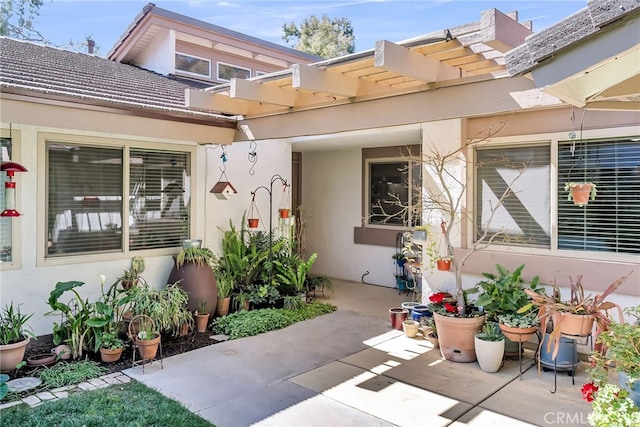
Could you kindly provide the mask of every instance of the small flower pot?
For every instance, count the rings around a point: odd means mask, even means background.
[[[574,204],[581,207],[588,204],[592,188],[592,184],[575,184],[571,187],[571,191]]]
[[[284,219],[289,218],[289,209],[287,208],[283,208],[279,209],[279,214],[280,218]]]
[[[206,332],[207,327],[209,318],[209,313],[204,313],[206,314],[198,314],[195,316],[196,328],[196,329],[198,333],[202,333]]]
[[[389,316],[392,329],[402,330],[403,326],[402,322],[407,319],[408,314],[408,310],[400,307],[389,308]]]
[[[417,336],[419,328],[419,322],[418,322],[414,320],[404,320],[402,323],[402,327],[407,337],[411,338],[415,338]]]
[[[140,355],[143,360],[150,360],[155,358],[157,353],[161,338],[159,334],[156,334],[155,338],[149,340],[145,340],[135,339],[135,344],[137,347]]]
[[[252,218],[248,219],[248,227],[251,228],[257,228],[259,223],[259,219],[257,218]]]
[[[123,348],[111,349],[104,348],[100,348],[101,361],[105,363],[110,363],[118,361],[120,359],[123,352]]]
[[[451,265],[451,261],[449,260],[438,260],[436,261],[437,269],[440,271],[450,271]]]

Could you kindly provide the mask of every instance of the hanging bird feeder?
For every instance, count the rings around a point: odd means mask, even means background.
[[[213,193],[218,199],[224,200],[228,200],[235,194],[237,194],[237,190],[233,186],[228,179],[226,175],[226,168],[225,164],[227,160],[226,153],[223,147],[223,152],[221,156],[223,166],[221,169],[222,173],[218,181],[212,188],[209,193]]]
[[[18,163],[9,161],[0,163],[0,171],[6,172],[9,180],[5,182],[5,208],[0,215],[2,217],[17,217],[21,215],[16,209],[16,183],[13,179],[15,172],[27,172],[26,168]]]

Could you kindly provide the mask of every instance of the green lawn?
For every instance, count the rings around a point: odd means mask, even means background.
[[[10,426],[50,427],[55,426],[67,427],[76,426],[121,426],[134,427],[167,426],[212,427],[211,423],[190,412],[180,404],[137,382],[133,381],[126,384],[112,386],[102,389],[74,394],[67,398],[46,402],[35,408],[22,405],[5,409],[0,412],[0,423],[3,427]]]

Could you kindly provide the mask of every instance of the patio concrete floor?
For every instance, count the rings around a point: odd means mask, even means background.
[[[518,360],[506,360],[499,371],[491,374],[481,371],[476,363],[456,363],[445,361],[429,342],[421,338],[408,338],[402,332],[391,329],[387,309],[409,299],[406,294],[398,295],[398,290],[333,279],[334,291],[325,292],[325,298],[319,295],[318,300],[330,302],[340,307],[337,312],[257,336],[225,342],[165,359],[162,371],[158,362],[147,366],[143,375],[141,366],[127,370],[126,374],[182,403],[191,410],[220,427],[259,425],[264,426],[516,426],[538,425],[586,426],[590,405],[581,399],[580,387],[588,380],[582,365],[577,369],[574,386],[567,372],[539,372],[533,362],[533,350],[525,350],[524,374],[520,380]],[[558,389],[552,394],[555,379]]]

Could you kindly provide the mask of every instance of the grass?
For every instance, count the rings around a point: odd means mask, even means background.
[[[133,381],[127,384],[117,385],[102,389],[74,394],[66,398],[47,402],[33,409],[24,404],[2,410],[0,416],[2,426],[27,426],[34,427],[117,426],[121,425],[130,427],[165,426],[187,426],[191,427],[212,426],[208,421],[190,412],[178,402],[170,399],[138,382]]]

